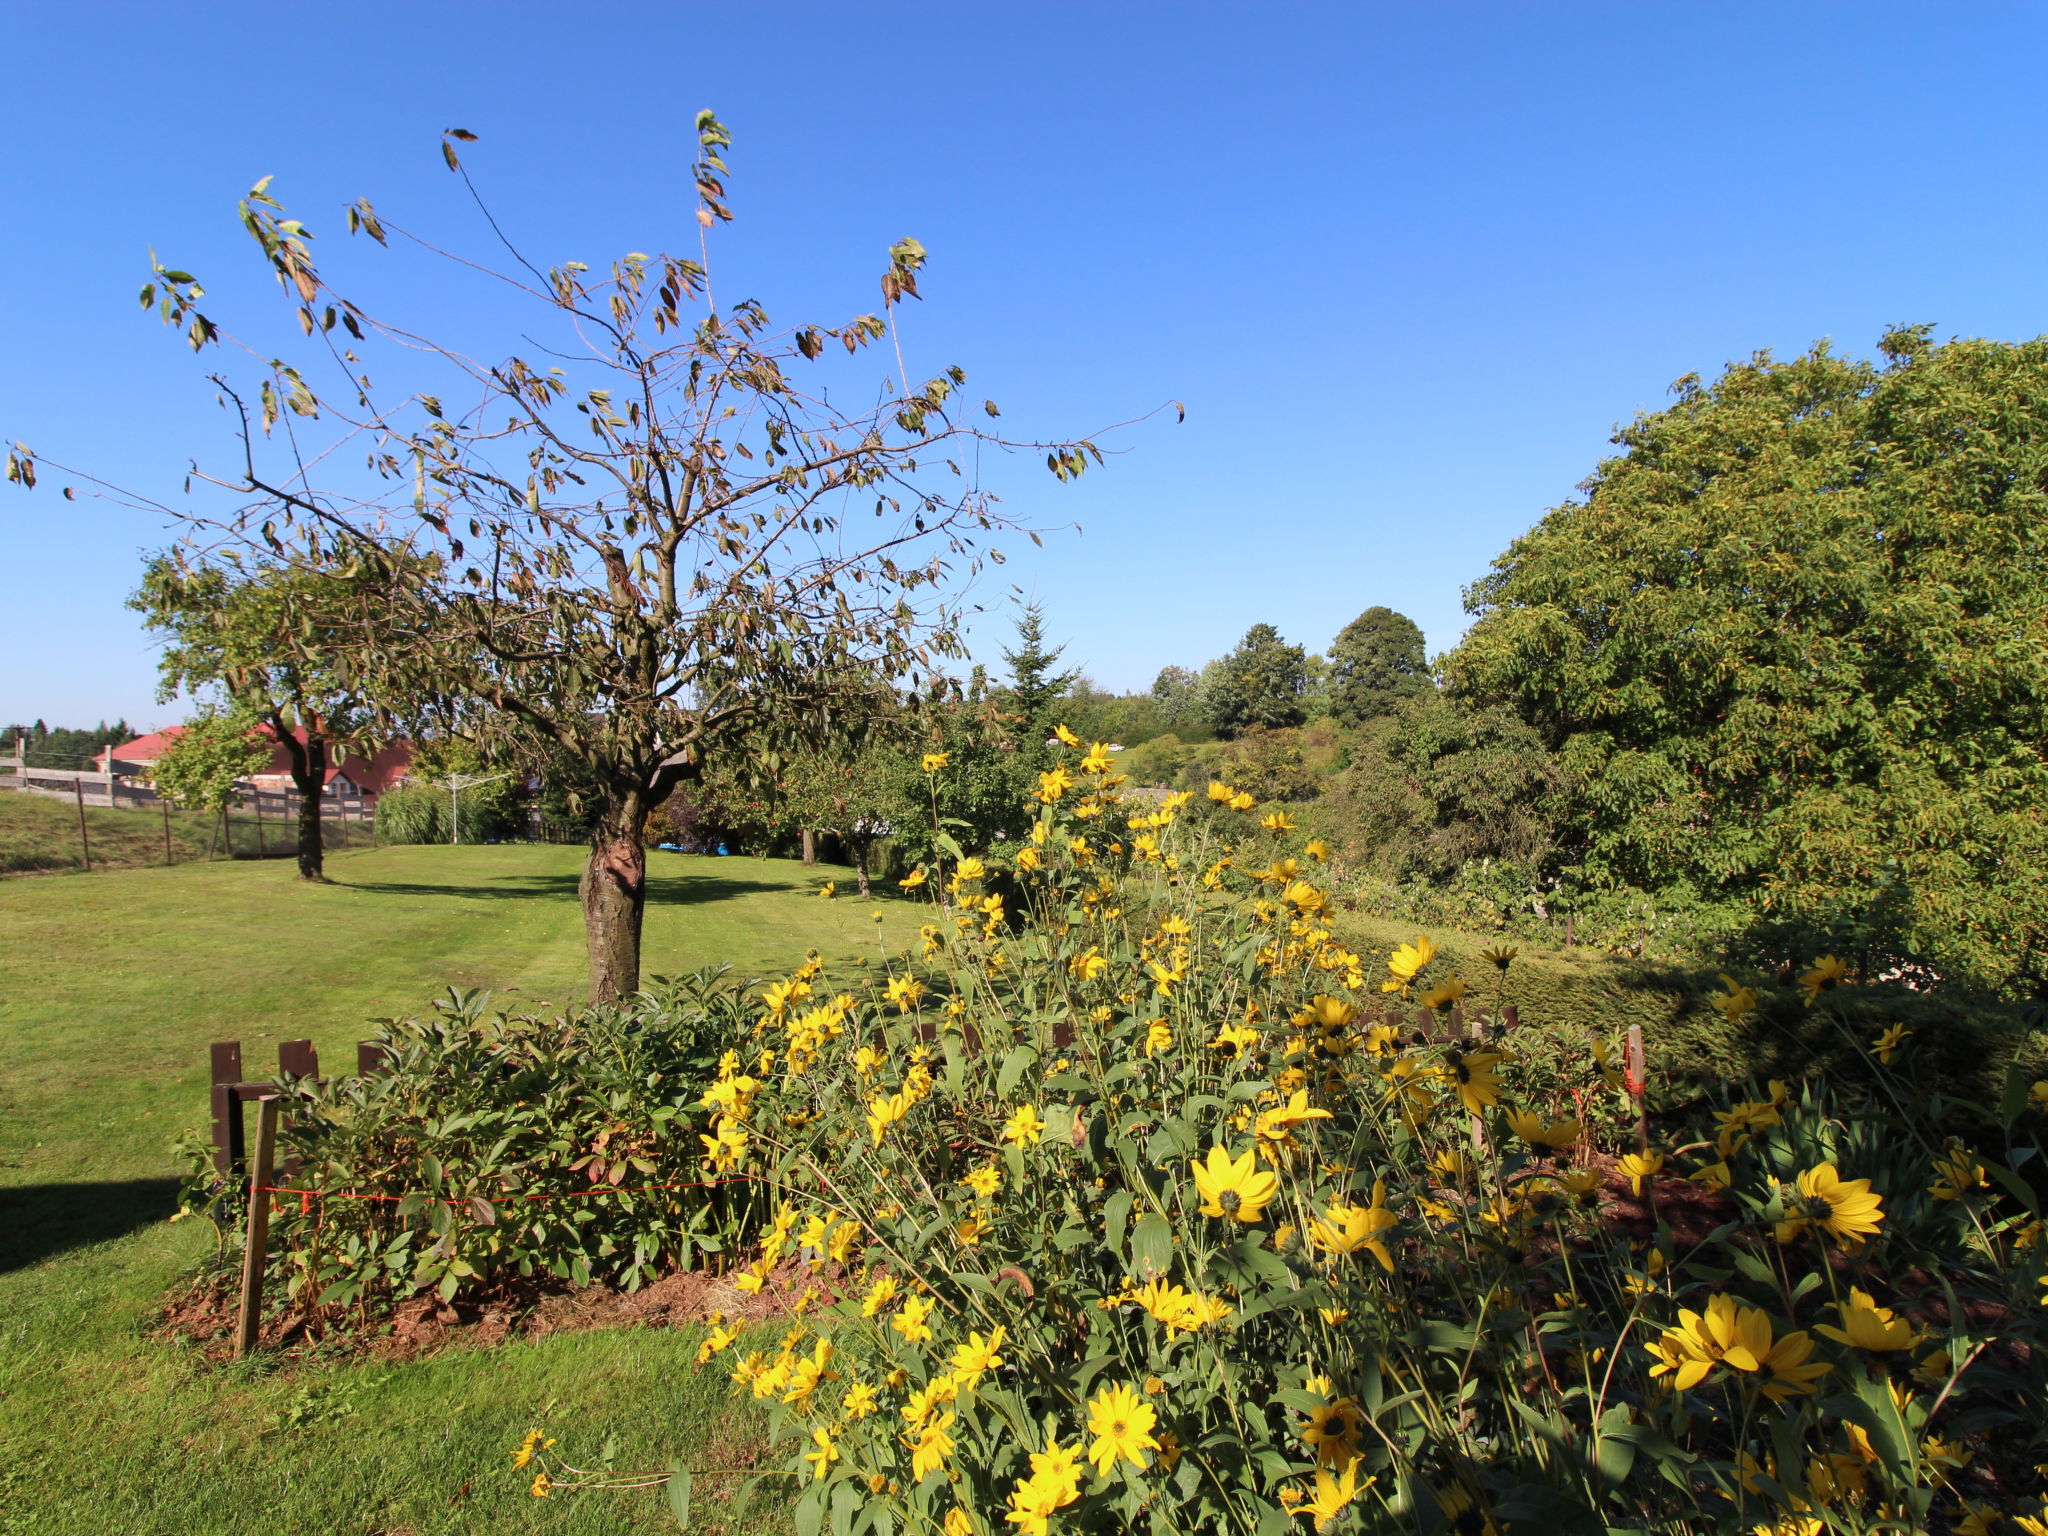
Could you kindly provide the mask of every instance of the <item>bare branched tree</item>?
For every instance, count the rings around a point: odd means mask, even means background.
[[[962,588],[997,554],[985,540],[1010,522],[974,475],[974,449],[1033,450],[1062,481],[1102,460],[1093,440],[1027,443],[1001,435],[993,402],[969,406],[958,367],[912,384],[895,341],[894,311],[916,293],[924,249],[908,238],[890,249],[880,310],[836,325],[776,329],[758,302],[715,303],[709,267],[710,233],[728,219],[725,128],[707,111],[696,120],[694,257],[629,253],[600,277],[576,261],[541,269],[500,235],[501,266],[448,252],[384,218],[365,199],[346,210],[352,233],[440,258],[534,306],[541,335],[507,356],[481,357],[371,312],[335,291],[313,261],[313,235],[259,182],[240,211],[295,313],[308,356],[300,365],[244,348],[262,366],[256,387],[212,375],[236,424],[240,461],[230,473],[195,466],[194,479],[231,503],[222,510],[176,509],[201,541],[242,542],[284,561],[387,584],[387,603],[352,642],[351,673],[387,712],[450,718],[486,748],[574,764],[601,811],[581,886],[593,999],[613,999],[637,987],[645,884],[644,830],[651,811],[725,743],[843,738],[852,713],[871,707],[877,683],[912,692],[937,685],[945,659],[958,654]],[[190,274],[158,266],[141,297],[198,350],[232,344]],[[409,381],[425,369],[444,377],[388,400],[373,385],[365,355],[378,346]],[[498,232],[457,151],[473,134],[451,129],[441,144],[447,165]],[[33,484],[35,457],[17,446],[8,476]],[[880,379],[859,365],[887,342]]]

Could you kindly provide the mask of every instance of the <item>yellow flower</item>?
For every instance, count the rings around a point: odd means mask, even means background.
[[[1919,1340],[1910,1322],[1896,1317],[1893,1309],[1877,1305],[1872,1297],[1860,1289],[1852,1288],[1849,1301],[1836,1304],[1842,1318],[1842,1328],[1824,1324],[1817,1325],[1815,1331],[1837,1342],[1873,1352],[1884,1352],[1911,1349]]]
[[[530,1495],[535,1498],[549,1498],[553,1480],[545,1470],[540,1470],[536,1475],[529,1489]]]
[[[902,1309],[892,1320],[892,1327],[910,1341],[919,1343],[933,1339],[933,1332],[927,1322],[932,1310],[932,1303],[925,1298],[913,1296],[906,1300]]]
[[[1345,1462],[1340,1476],[1335,1477],[1320,1468],[1315,1472],[1315,1492],[1313,1497],[1302,1503],[1296,1512],[1313,1516],[1317,1533],[1328,1531],[1341,1511],[1354,1500],[1361,1490],[1357,1480],[1360,1458],[1353,1456]],[[1368,1476],[1365,1486],[1370,1486],[1375,1479]]]
[[[975,1168],[959,1182],[984,1200],[992,1198],[1000,1187],[1001,1175],[997,1168],[990,1164]]]
[[[814,1465],[814,1480],[822,1480],[828,1475],[831,1465],[840,1459],[840,1453],[828,1429],[822,1425],[812,1429],[812,1439],[816,1449],[804,1453],[804,1459]]]
[[[1044,804],[1055,804],[1075,783],[1063,766],[1039,773],[1037,797]]]
[[[1149,1057],[1170,1051],[1177,1042],[1173,1027],[1161,1020],[1154,1020],[1148,1024],[1146,1037],[1143,1047],[1144,1054]]]
[[[705,1149],[704,1161],[714,1172],[737,1168],[743,1160],[750,1138],[744,1129],[730,1120],[721,1117],[713,1122],[713,1135],[698,1137]]]
[[[893,977],[888,980],[886,988],[887,999],[898,1007],[900,1013],[907,1014],[916,1006],[926,990],[922,982],[911,976]]]
[[[1498,1102],[1498,1083],[1493,1068],[1502,1058],[1499,1053],[1481,1051],[1467,1054],[1454,1052],[1448,1058],[1444,1070],[1451,1081],[1454,1093],[1470,1114],[1479,1114]]]
[[[773,983],[764,988],[762,996],[764,1004],[778,1019],[790,1006],[808,999],[812,994],[812,987],[805,981],[793,980],[787,982]]]
[[[1279,1188],[1275,1175],[1258,1169],[1256,1151],[1249,1150],[1235,1161],[1221,1145],[1211,1147],[1205,1162],[1191,1163],[1193,1177],[1202,1201],[1201,1212],[1213,1218],[1226,1218],[1247,1224],[1257,1223]]]
[[[1724,1014],[1729,1023],[1737,1023],[1758,1011],[1758,997],[1753,988],[1739,984],[1725,973],[1720,973],[1723,991],[1709,995],[1707,1001]]]
[[[1795,1183],[1800,1200],[1799,1213],[1777,1222],[1775,1230],[1778,1241],[1790,1243],[1811,1223],[1817,1223],[1846,1246],[1853,1247],[1877,1232],[1884,1218],[1879,1195],[1872,1193],[1869,1179],[1843,1180],[1833,1163],[1825,1163],[1799,1175]]]
[[[1318,862],[1327,860],[1330,850],[1325,840],[1318,838],[1309,840],[1304,846],[1303,850],[1306,855]]]
[[[836,881],[826,880],[818,892],[819,896],[824,899],[832,899],[836,890]]]
[[[1653,1151],[1642,1153],[1630,1153],[1618,1159],[1617,1170],[1630,1180],[1632,1193],[1640,1198],[1643,1191],[1644,1182],[1662,1169],[1664,1162],[1662,1154]]]
[[[1447,1010],[1461,1000],[1467,989],[1462,979],[1455,976],[1435,987],[1425,990],[1418,1000],[1425,1006],[1438,1011]]]
[[[1899,1049],[1912,1032],[1899,1025],[1895,1024],[1883,1032],[1871,1042],[1871,1049],[1880,1061],[1888,1064],[1895,1051]]]
[[[973,1536],[976,1528],[971,1516],[961,1507],[956,1506],[947,1513],[942,1525],[943,1536]]]
[[[849,1421],[858,1421],[875,1413],[878,1409],[877,1393],[873,1385],[865,1382],[856,1382],[850,1386],[842,1398],[841,1413]]]
[[[978,1331],[970,1333],[967,1342],[957,1347],[950,1358],[954,1379],[962,1385],[972,1385],[986,1372],[1000,1368],[1004,1363],[999,1353],[1006,1337],[1006,1328],[998,1325],[986,1338]]]
[[[1054,726],[1054,736],[1063,745],[1069,747],[1076,747],[1080,745],[1080,738],[1065,723]]]
[[[513,1454],[513,1470],[523,1469],[541,1452],[553,1446],[556,1442],[551,1438],[544,1438],[542,1430],[535,1428],[529,1430]],[[700,1364],[705,1357],[701,1353],[699,1359]]]
[[[927,873],[923,867],[919,866],[907,876],[898,881],[899,887],[905,890],[915,889],[925,884],[928,878]]]
[[[1145,968],[1155,984],[1155,992],[1161,997],[1170,999],[1173,995],[1172,987],[1186,977],[1181,966],[1165,966],[1156,961],[1148,961]]]
[[[889,1305],[898,1294],[898,1286],[893,1276],[885,1273],[877,1278],[864,1300],[862,1306],[862,1317],[872,1318]]]
[[[1241,812],[1247,812],[1253,809],[1257,803],[1256,799],[1253,795],[1246,791],[1239,790],[1232,794],[1228,801],[1230,807]]]
[[[1988,1183],[1984,1166],[1959,1144],[1952,1144],[1934,1164],[1936,1182],[1929,1186],[1929,1192],[1937,1200],[1947,1201],[1959,1199],[1962,1195]]]
[[[878,1094],[870,1099],[866,1118],[876,1146],[881,1146],[890,1126],[906,1118],[915,1101],[908,1091],[900,1091],[892,1095]]]
[[[1319,1250],[1338,1256],[1348,1255],[1363,1249],[1371,1252],[1389,1273],[1394,1269],[1392,1257],[1380,1236],[1399,1222],[1384,1206],[1385,1180],[1375,1180],[1372,1203],[1366,1207],[1343,1204],[1331,1206],[1321,1217],[1311,1218],[1308,1224],[1309,1241]]]
[[[936,773],[948,767],[950,762],[950,754],[946,752],[924,753],[922,760],[922,770],[928,774]]]
[[[1144,1452],[1159,1448],[1151,1432],[1157,1421],[1155,1410],[1128,1384],[1105,1388],[1089,1405],[1088,1430],[1092,1438],[1087,1457],[1101,1477],[1107,1478],[1121,1461],[1127,1460],[1141,1469],[1145,1466]]]
[[[1094,775],[1105,775],[1110,771],[1111,761],[1106,745],[1102,743],[1092,743],[1081,761],[1080,766],[1084,772]]]
[[[1289,815],[1283,811],[1275,811],[1261,818],[1261,824],[1266,830],[1277,833],[1288,833],[1296,830],[1295,825]]]
[[[1214,802],[1227,804],[1236,793],[1234,788],[1220,781],[1212,780],[1207,786],[1206,794],[1208,799]]]
[[[1412,983],[1415,977],[1435,956],[1434,944],[1425,936],[1418,936],[1414,941],[1399,945],[1389,957],[1388,967],[1396,982],[1387,990],[1395,990]]]
[[[912,1452],[912,1476],[920,1481],[942,1467],[955,1448],[955,1442],[948,1432],[957,1417],[950,1411],[925,1424],[919,1431],[915,1440],[906,1434],[903,1442]]]
[[[961,861],[956,867],[952,882],[956,887],[961,884],[982,878],[986,873],[986,867],[983,861],[976,857],[969,857]]]
[[[736,1326],[729,1327],[719,1326],[713,1328],[701,1343],[695,1361],[701,1365],[708,1361],[711,1356],[726,1349],[739,1337],[741,1330]]]
[[[1038,848],[1026,846],[1020,849],[1015,857],[1015,864],[1018,871],[1028,873],[1036,870],[1042,861]]]
[[[1035,1106],[1027,1104],[1016,1110],[1006,1122],[1002,1135],[1005,1141],[1018,1146],[1026,1146],[1038,1143],[1044,1129],[1044,1123],[1039,1117]]]
[[[1811,1006],[1823,991],[1830,990],[1842,982],[1848,974],[1847,964],[1836,956],[1830,955],[1819,958],[1811,968],[1800,976],[1799,983],[1806,1005]]]
[[[1557,1150],[1569,1148],[1578,1142],[1583,1132],[1582,1122],[1574,1116],[1549,1122],[1543,1117],[1527,1111],[1509,1110],[1506,1117],[1511,1130],[1519,1137],[1532,1145]]]

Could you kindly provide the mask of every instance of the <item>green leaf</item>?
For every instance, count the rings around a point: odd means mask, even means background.
[[[998,1073],[997,1094],[999,1098],[1007,1098],[1022,1078],[1039,1060],[1039,1052],[1030,1044],[1018,1044],[1006,1056]]]
[[[798,1501],[792,1514],[793,1525],[798,1536],[818,1536],[823,1526],[825,1511],[822,1491],[814,1488],[803,1493]]]
[[[1127,1190],[1120,1190],[1107,1201],[1104,1208],[1105,1242],[1108,1249],[1118,1255],[1122,1254],[1130,1216],[1133,1205],[1133,1195]]]
[[[671,1474],[666,1488],[668,1501],[679,1528],[685,1529],[689,1526],[692,1491],[692,1475],[688,1466],[678,1461],[671,1463]]]
[[[1166,1217],[1157,1213],[1150,1213],[1139,1219],[1132,1242],[1133,1268],[1139,1279],[1145,1281],[1166,1276],[1171,1270],[1174,1244],[1172,1228]]]

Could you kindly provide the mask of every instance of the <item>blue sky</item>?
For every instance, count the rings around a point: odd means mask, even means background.
[[[1318,649],[1360,609],[1381,602],[1411,614],[1440,651],[1462,631],[1461,587],[1596,466],[1615,424],[1661,404],[1674,377],[1823,337],[1861,354],[1895,321],[2011,340],[2048,330],[2040,94],[2048,9],[2002,4],[1308,4],[556,5],[0,5],[11,65],[0,107],[0,436],[175,502],[186,461],[227,447],[203,366],[135,307],[150,251],[199,274],[229,317],[275,308],[233,204],[261,174],[391,304],[485,337],[494,317],[483,301],[343,247],[338,208],[359,194],[410,225],[471,237],[437,150],[445,126],[481,135],[464,157],[520,239],[545,259],[603,260],[687,241],[690,115],[709,104],[731,127],[736,222],[713,255],[723,290],[757,295],[779,320],[834,319],[872,308],[887,245],[909,233],[932,252],[904,337],[916,373],[956,362],[1032,436],[1087,432],[1177,398],[1188,410],[1119,435],[1111,466],[1068,488],[1024,464],[997,476],[1010,511],[1042,526],[1076,523],[983,584],[982,650],[1000,649],[1011,582],[1045,602],[1052,634],[1106,687],[1144,687],[1163,663],[1201,664],[1261,620]],[[143,553],[173,536],[159,519],[54,494],[55,473],[35,495],[0,486],[0,718],[161,722],[150,641],[123,606]]]

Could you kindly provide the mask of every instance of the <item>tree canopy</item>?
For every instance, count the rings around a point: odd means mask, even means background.
[[[1366,610],[1339,632],[1329,650],[1329,707],[1331,715],[1344,725],[1357,726],[1370,719],[1393,713],[1402,701],[1428,689],[1431,681],[1423,632],[1407,617],[1381,605]]]
[[[1310,682],[1309,660],[1302,646],[1287,644],[1273,625],[1261,623],[1253,625],[1235,650],[1205,671],[1204,684],[1210,720],[1217,730],[1227,736],[1250,727],[1282,728],[1301,724],[1307,717],[1306,699]]]
[[[1563,851],[1588,881],[1653,890],[1685,887],[1860,948],[1865,965],[1914,966],[2008,990],[2040,986],[2048,937],[2048,598],[2048,341],[1930,343],[1924,327],[1886,335],[1882,363],[1841,358],[1823,344],[1788,362],[1760,354],[1709,383],[1681,379],[1670,408],[1636,418],[1575,500],[1556,509],[1508,550],[1467,597],[1477,622],[1449,662],[1450,684],[1467,699],[1512,706],[1541,733],[1569,780]]]

